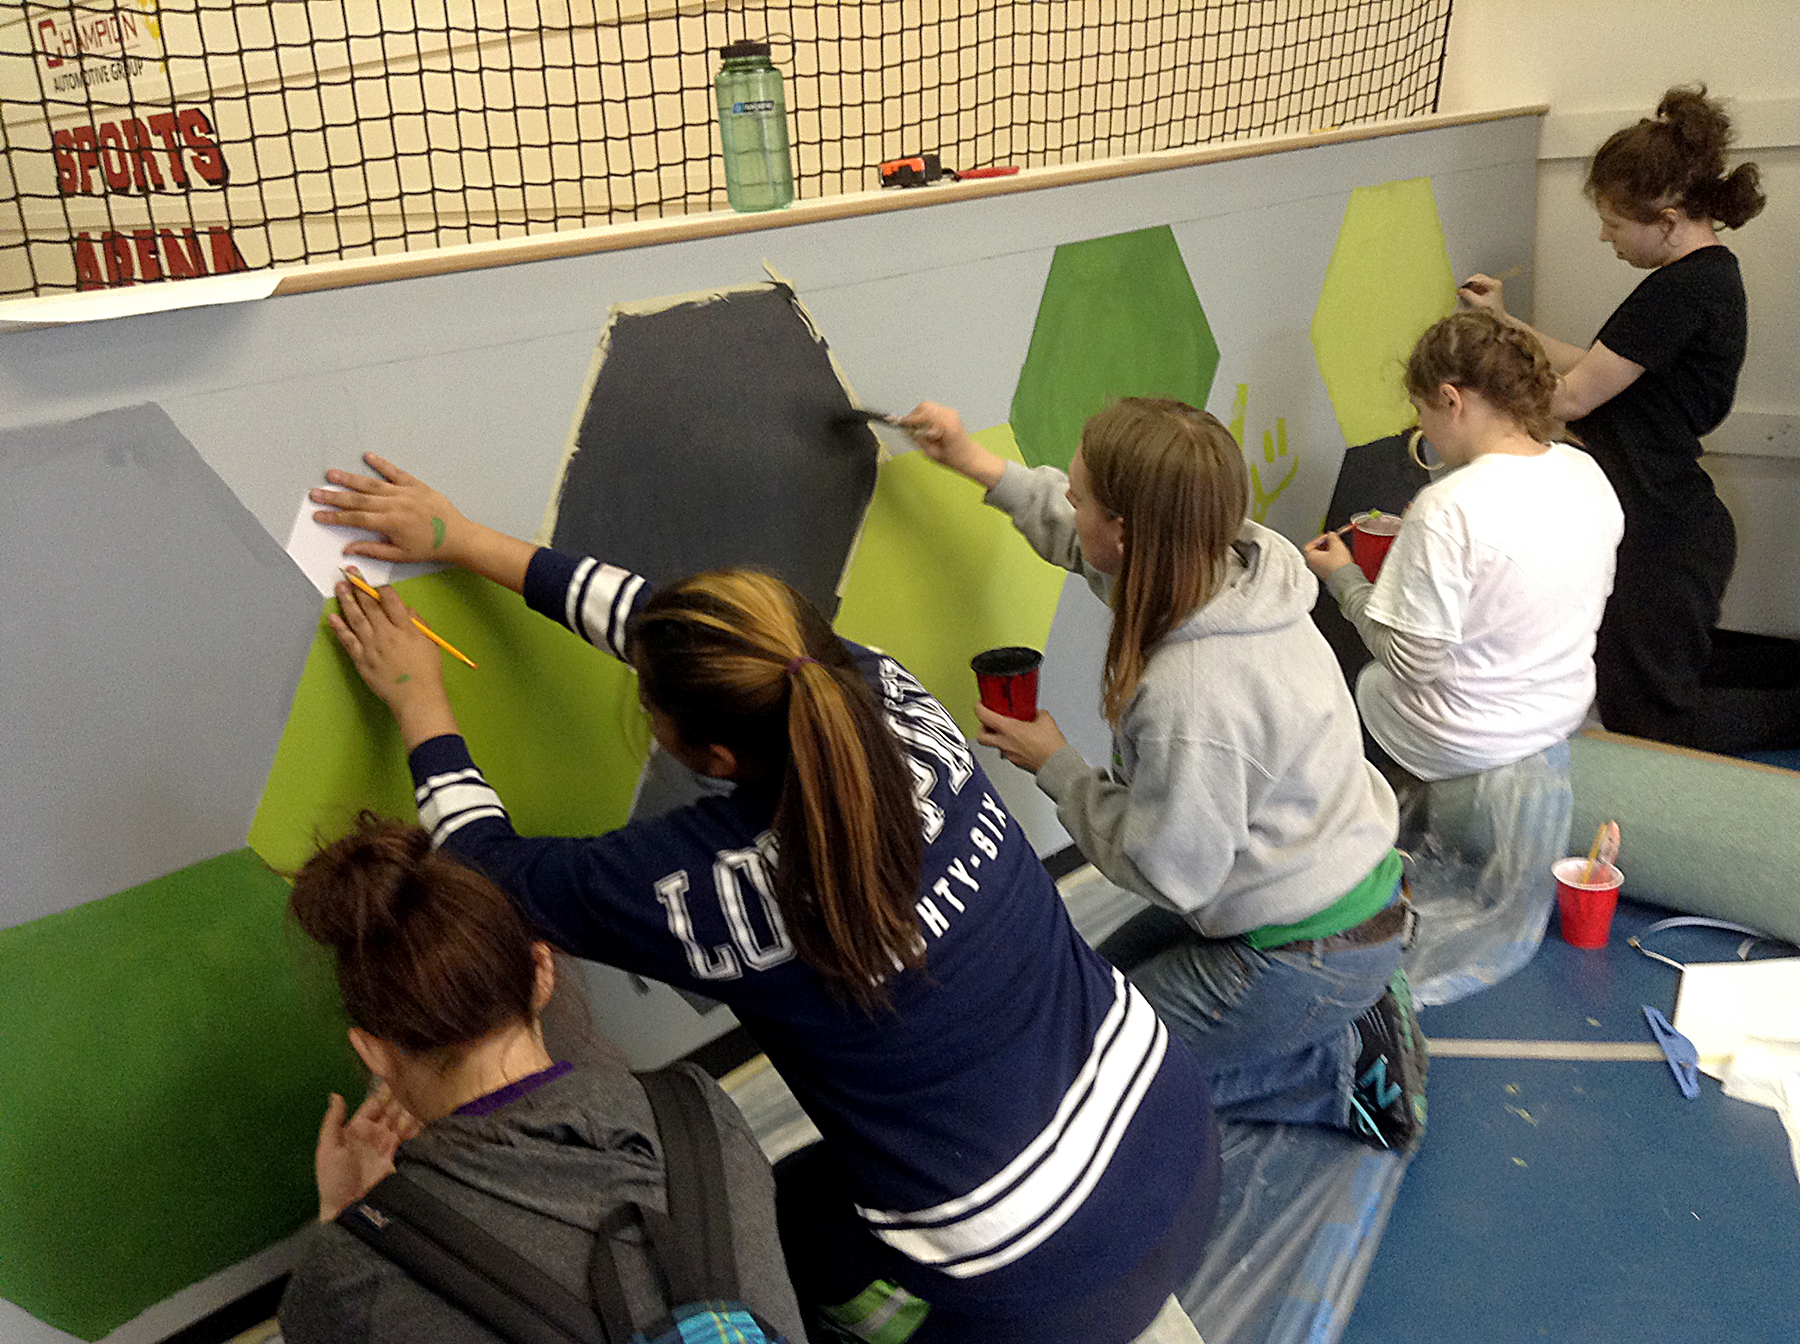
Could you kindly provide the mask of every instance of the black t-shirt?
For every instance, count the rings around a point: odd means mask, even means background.
[[[1701,436],[1714,430],[1730,411],[1747,344],[1746,298],[1736,257],[1722,245],[1710,245],[1651,272],[1608,319],[1595,339],[1646,370],[1631,386],[1570,426],[1605,470],[1630,520],[1647,510],[1669,515],[1704,504],[1715,496],[1711,482],[1698,463]]]

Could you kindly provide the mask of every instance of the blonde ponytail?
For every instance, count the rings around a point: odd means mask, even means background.
[[[925,949],[914,914],[923,847],[909,770],[874,694],[821,614],[793,589],[772,575],[747,568],[706,572],[662,590],[642,609],[633,626],[630,651],[648,703],[668,715],[684,743],[728,747],[747,771],[779,784],[773,829],[776,844],[775,893],[782,918],[801,958],[842,997],[869,1011],[891,1004],[890,978],[897,970],[922,968]]]

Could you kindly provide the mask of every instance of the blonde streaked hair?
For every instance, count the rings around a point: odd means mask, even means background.
[[[1112,586],[1113,615],[1103,677],[1103,711],[1116,728],[1136,690],[1155,646],[1224,587],[1230,550],[1250,506],[1248,475],[1238,443],[1214,416],[1174,399],[1124,398],[1089,418],[1083,429],[1080,449],[1093,498],[1101,507],[1123,519],[1123,561]]]
[[[633,622],[629,650],[646,702],[669,717],[683,743],[724,746],[779,790],[774,818],[776,902],[799,955],[842,997],[868,1010],[892,1004],[888,982],[897,968],[922,968],[925,954],[914,911],[924,847],[909,768],[872,690],[818,609],[780,579],[759,570],[733,568],[703,573],[663,588],[643,607]]]

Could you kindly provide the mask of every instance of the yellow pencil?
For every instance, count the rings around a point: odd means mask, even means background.
[[[423,622],[415,616],[411,622],[425,637],[472,669],[476,669],[478,665],[458,649],[433,631]],[[345,569],[343,573],[346,580],[363,593],[379,601],[379,593],[357,574]]]

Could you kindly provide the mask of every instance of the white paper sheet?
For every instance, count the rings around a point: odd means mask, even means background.
[[[1800,1042],[1800,956],[1744,962],[1688,963],[1684,969],[1672,1025],[1696,1045],[1702,1071],[1722,1081],[1731,1060],[1747,1037],[1770,1041]]]
[[[290,556],[323,596],[330,597],[345,565],[354,564],[369,583],[377,587],[392,581],[396,567],[392,562],[343,555],[344,546],[355,540],[382,540],[379,534],[357,528],[327,525],[316,522],[313,516],[319,506],[303,496],[285,548]],[[419,567],[407,565],[408,572],[417,572]]]
[[[38,328],[107,320],[153,312],[253,301],[271,296],[282,277],[272,268],[151,284],[136,284],[113,289],[48,295],[0,303],[0,332],[29,330]]]

